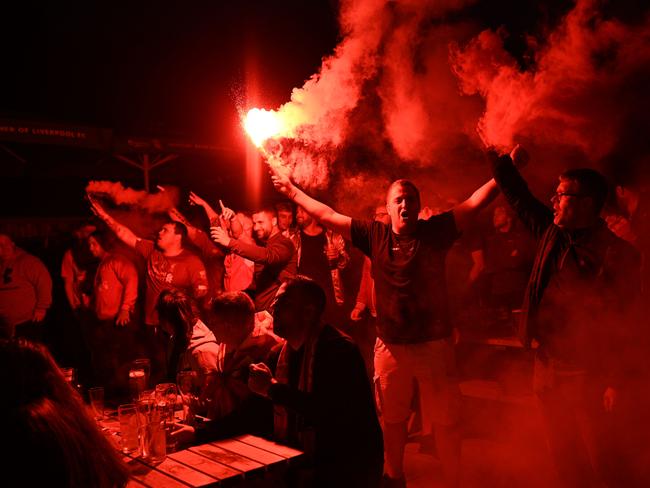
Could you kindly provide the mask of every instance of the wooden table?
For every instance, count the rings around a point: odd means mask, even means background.
[[[130,469],[132,478],[127,486],[131,488],[143,488],[211,487],[232,486],[239,487],[266,486],[270,481],[280,479],[282,474],[291,463],[295,463],[303,454],[299,451],[250,434],[196,446],[168,454],[165,460],[158,464],[151,464],[137,457],[124,455],[123,459]],[[119,422],[113,417],[108,417],[100,422],[103,430],[119,450]]]

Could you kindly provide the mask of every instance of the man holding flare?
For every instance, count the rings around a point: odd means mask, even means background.
[[[459,393],[450,341],[452,330],[449,316],[445,272],[445,256],[455,240],[473,221],[476,214],[496,197],[498,190],[495,180],[490,180],[452,210],[423,220],[418,219],[421,203],[418,189],[411,181],[402,179],[392,182],[386,196],[386,207],[391,219],[390,224],[353,219],[312,198],[294,185],[289,177],[275,165],[269,165],[273,183],[276,189],[302,207],[323,225],[348,239],[371,259],[375,277],[378,339],[375,347],[376,395],[382,416],[385,450],[385,468],[388,486],[405,486],[403,466],[404,450],[407,438],[407,426],[416,380],[418,385],[424,432],[434,427],[445,480],[448,486],[457,486],[459,477],[460,438],[457,426]],[[525,163],[526,155],[518,146],[511,155],[516,164]]]

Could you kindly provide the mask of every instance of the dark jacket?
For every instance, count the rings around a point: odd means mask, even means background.
[[[613,234],[602,221],[589,228],[570,231],[553,224],[553,211],[533,196],[508,156],[498,158],[494,155],[491,159],[495,179],[505,197],[525,226],[530,230],[537,241],[537,251],[526,293],[520,330],[524,344],[529,346],[533,338],[540,342],[540,352],[564,360],[562,348],[553,349],[557,339],[568,332],[560,325],[563,321],[573,328],[576,322],[581,322],[584,334],[575,336],[580,339],[573,353],[581,368],[611,370],[613,360],[621,343],[622,336],[628,335],[622,328],[638,294],[640,258],[637,251],[629,244]],[[577,357],[587,350],[590,358]],[[555,308],[559,301],[562,309]]]
[[[286,407],[294,418],[290,423],[299,430],[308,429],[313,431],[313,460],[315,486],[364,488],[378,485],[383,469],[383,446],[382,435],[375,409],[373,397],[363,360],[356,346],[351,339],[332,327],[326,325],[321,332],[315,348],[313,363],[312,389],[309,393],[297,389],[299,361],[289,362],[289,384],[276,383],[270,387],[269,394],[274,403]],[[290,426],[289,434],[298,448],[305,449],[297,440],[297,436],[303,432],[293,432]]]
[[[259,246],[253,243],[249,243],[233,238],[229,247],[231,251],[255,263],[254,280],[252,285],[255,289],[249,290],[254,298],[256,311],[263,311],[269,309],[281,284],[289,279],[295,277],[297,270],[297,263],[294,245],[290,240],[278,232],[267,240],[264,246]]]

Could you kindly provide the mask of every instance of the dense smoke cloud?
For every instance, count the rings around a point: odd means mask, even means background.
[[[526,67],[504,48],[505,30],[484,30],[470,12],[473,2],[457,0],[440,2],[367,0],[342,2],[340,21],[343,40],[332,55],[324,59],[321,70],[292,94],[291,100],[277,111],[291,127],[275,150],[292,170],[295,181],[313,191],[320,190],[345,211],[358,211],[379,202],[389,181],[398,176],[414,178],[423,188],[423,198],[444,202],[464,197],[489,176],[480,154],[487,144],[506,151],[519,141],[529,146],[535,161],[532,174],[547,185],[554,174],[571,165],[599,166],[602,159],[620,153],[622,144],[628,147],[624,157],[638,159],[638,141],[630,135],[630,125],[647,125],[648,112],[638,107],[647,105],[647,86],[634,80],[646,79],[650,57],[649,25],[647,16],[632,26],[600,14],[597,1],[581,0],[555,27],[538,29],[547,34],[545,38],[529,38],[528,54],[532,61]],[[350,193],[349,181],[353,181],[358,193]]]
[[[160,213],[165,212],[177,205],[179,197],[178,189],[174,187],[168,187],[163,191],[153,194],[140,190],[136,190],[124,187],[121,183],[108,181],[90,181],[86,188],[86,192],[90,194],[104,196],[110,198],[112,202],[118,205],[126,205],[138,208],[153,213],[159,212]]]
[[[478,124],[481,139],[487,144],[506,149],[512,146],[517,138],[534,139],[538,144],[575,146],[585,153],[589,160],[597,161],[616,149],[626,116],[646,97],[646,92],[630,93],[626,89],[630,80],[640,76],[642,70],[650,70],[650,24],[647,20],[636,26],[627,26],[615,19],[604,19],[598,8],[599,4],[592,0],[580,0],[536,54],[536,62],[532,69],[525,71],[520,70],[515,59],[507,53],[497,32],[484,31],[464,48],[454,50],[452,58],[454,69],[461,80],[463,91],[468,94],[479,94],[485,99],[486,109]]]

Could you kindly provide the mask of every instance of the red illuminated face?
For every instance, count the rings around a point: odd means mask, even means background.
[[[561,228],[572,229],[580,227],[583,222],[589,222],[593,216],[592,200],[581,193],[579,183],[573,180],[561,179],[554,195],[551,199],[554,211],[554,224]]]
[[[296,221],[299,227],[302,228],[308,227],[312,222],[312,218],[303,208],[299,206],[296,211]]]
[[[163,226],[158,233],[156,244],[162,251],[171,249],[175,246],[180,244],[182,236],[176,233],[174,225],[169,223],[164,225]]]
[[[410,186],[393,185],[387,195],[387,202],[386,207],[392,223],[393,231],[397,233],[407,232],[415,228],[417,223],[420,206],[417,193]]]
[[[261,212],[253,214],[253,231],[257,240],[261,242],[266,242],[273,232],[273,228],[277,225],[277,219],[272,217],[265,212]]]
[[[103,249],[97,240],[92,236],[91,235],[88,239],[88,243],[89,249],[92,255],[97,258],[101,258],[104,254],[104,250]]]
[[[278,213],[278,228],[282,231],[286,230],[290,228],[293,221],[293,217],[292,212],[284,210],[280,210],[276,213]]]

